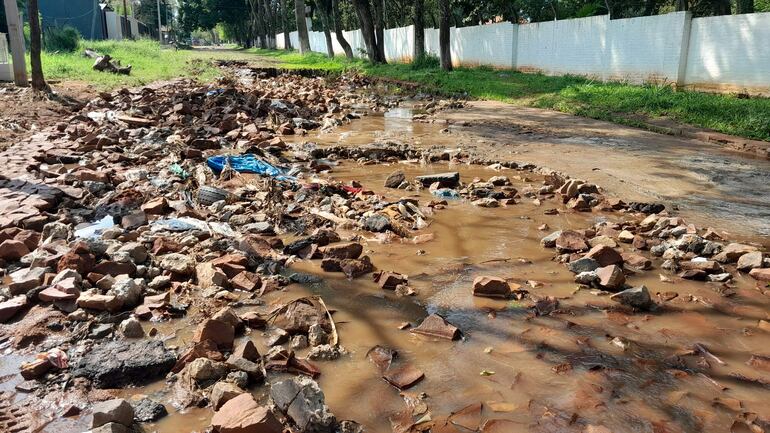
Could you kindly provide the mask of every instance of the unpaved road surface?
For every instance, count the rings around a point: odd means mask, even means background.
[[[0,182],[3,281],[0,287],[0,430],[18,432],[120,431],[130,425],[164,433],[201,431],[426,432],[679,432],[770,431],[770,287],[770,258],[762,241],[764,209],[754,195],[768,189],[759,177],[764,161],[746,159],[695,143],[554,113],[492,104],[442,100],[424,95],[394,96],[387,87],[359,78],[276,76],[232,63],[226,81],[204,86],[185,80],[98,96],[83,111],[36,131],[0,154],[4,178]],[[751,193],[729,182],[736,166],[758,172],[746,177]]]

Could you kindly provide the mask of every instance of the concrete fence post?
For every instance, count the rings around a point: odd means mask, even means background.
[[[5,0],[4,3],[7,24],[11,46],[11,51],[13,62],[14,80],[16,85],[20,87],[28,87],[28,81],[25,57],[25,46],[23,32],[23,26],[18,9],[18,7],[15,0]]]
[[[513,46],[512,51],[511,67],[514,71],[518,69],[518,33],[520,25],[514,22],[512,32],[512,42]]]
[[[684,14],[682,38],[680,46],[679,62],[676,80],[676,88],[680,89],[684,88],[686,81],[686,77],[688,57],[692,22],[692,12],[686,11]]]

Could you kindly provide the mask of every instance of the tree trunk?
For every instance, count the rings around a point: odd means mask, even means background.
[[[743,14],[754,13],[755,11],[754,0],[737,0],[736,2],[737,14]]]
[[[41,35],[39,19],[39,15],[38,0],[29,0],[28,5],[28,10],[30,29],[30,46],[31,80],[32,88],[39,91],[47,91],[48,87],[43,74],[41,59]]]
[[[329,58],[334,58],[334,51],[330,28],[329,30],[325,23],[324,28],[324,32],[327,48],[327,54]]]
[[[276,16],[277,16],[273,1],[271,0],[265,0],[264,4],[266,13],[266,21],[268,25],[268,38],[269,48],[273,49],[277,48],[275,36],[278,28],[277,23]]]
[[[331,34],[332,21],[330,9],[331,9],[331,5],[329,0],[317,0],[318,9],[321,20],[324,27],[324,32],[327,48],[327,54],[329,58],[334,58],[334,51],[332,39]]]
[[[378,63],[386,63],[384,35],[384,7],[383,0],[373,0],[375,17],[374,18],[374,22]]]
[[[676,0],[676,11],[685,11],[689,10],[688,6],[688,0]]]
[[[299,50],[302,55],[310,52],[309,35],[306,20],[305,9],[305,4],[304,0],[295,0],[295,16],[297,23],[299,46],[300,44]]]
[[[284,45],[286,50],[291,50],[292,48],[289,27],[288,9],[286,3],[289,0],[281,0],[281,9],[282,21],[284,40]]]
[[[414,47],[413,60],[417,60],[425,56],[425,40],[424,17],[424,0],[414,0],[413,16],[414,34]]]
[[[440,31],[439,36],[440,50],[441,66],[443,70],[450,71],[453,69],[452,65],[450,39],[450,18],[451,20],[450,0],[439,0],[440,12]]]
[[[353,53],[352,49],[350,45],[345,38],[342,27],[338,4],[338,0],[331,0],[331,11],[332,19],[334,24],[334,28],[337,40],[343,49],[348,60],[353,60]]]
[[[369,2],[368,0],[352,0],[354,6],[358,17],[362,33],[367,50],[367,55],[371,63],[378,63],[378,54],[377,42]]]

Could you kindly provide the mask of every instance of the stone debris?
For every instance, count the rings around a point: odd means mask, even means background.
[[[81,357],[73,361],[73,376],[78,377],[85,377],[92,381],[97,388],[118,388],[129,385],[142,385],[162,377],[171,370],[176,361],[176,355],[166,347],[161,341],[153,340],[141,340],[134,342],[125,342],[117,341],[102,343],[95,346]]]
[[[219,433],[281,433],[284,427],[268,407],[258,405],[258,404],[251,395],[247,393],[243,393],[225,402],[215,413],[211,420],[211,424],[215,431]]]
[[[479,276],[474,279],[473,284],[473,295],[475,296],[495,298],[502,298],[504,299],[510,297],[511,293],[511,287],[506,281],[498,277],[484,276]]]
[[[131,402],[134,412],[134,420],[137,422],[154,422],[168,415],[168,411],[164,405],[154,400],[145,397],[137,401],[133,401]]]
[[[401,390],[408,389],[416,384],[424,378],[424,373],[412,365],[407,363],[396,368],[390,368],[384,372],[383,377],[390,384]]]
[[[134,421],[134,409],[129,402],[123,399],[114,399],[95,404],[93,408],[93,416],[92,427],[96,428],[104,425],[108,423],[116,423],[128,427],[132,425]]]
[[[417,327],[410,330],[411,333],[434,337],[451,340],[459,339],[461,333],[459,329],[448,322],[438,314],[431,314],[423,320],[423,322]]]
[[[341,344],[334,313],[318,295],[298,299],[293,285],[324,286],[323,272],[338,273],[351,280],[371,273],[382,299],[394,303],[423,292],[427,273],[408,276],[393,270],[377,270],[382,254],[372,243],[411,246],[434,241],[442,232],[430,229],[436,214],[460,201],[480,207],[473,211],[494,216],[510,207],[539,206],[531,224],[545,233],[561,214],[603,212],[588,228],[565,227],[542,238],[541,246],[554,250],[553,260],[566,266],[582,289],[599,296],[612,292],[608,315],[651,310],[666,314],[668,302],[699,302],[712,306],[714,301],[637,284],[637,277],[654,268],[666,282],[702,281],[720,297],[733,296],[740,271],[747,274],[763,292],[770,279],[770,260],[758,246],[730,242],[711,229],[700,229],[655,203],[629,203],[605,197],[598,185],[531,165],[471,158],[467,151],[414,147],[385,140],[363,146],[322,146],[288,139],[351,122],[362,105],[376,112],[393,103],[386,98],[356,91],[371,84],[366,78],[349,76],[320,78],[286,74],[267,77],[264,71],[238,66],[237,75],[207,86],[184,80],[102,94],[57,126],[36,132],[24,145],[24,158],[9,158],[0,180],[0,259],[5,283],[0,295],[0,323],[30,335],[1,340],[12,351],[33,344],[42,353],[19,368],[27,388],[42,396],[49,390],[114,389],[166,380],[170,403],[178,408],[211,406],[211,428],[220,433],[301,431],[306,432],[360,432],[361,425],[336,420],[315,380],[329,363],[349,354]],[[496,276],[474,275],[470,296],[513,299],[485,312],[490,322],[509,308],[529,320],[575,312],[573,304],[548,292],[554,280],[527,281],[526,289]],[[515,168],[517,172],[467,179],[458,172],[412,175],[396,169],[386,177],[382,196],[357,181],[344,182],[330,175],[341,164],[355,165],[417,163],[475,164],[496,171]],[[474,404],[440,420],[432,420],[424,399],[401,393],[408,407],[403,431],[514,431],[504,420],[481,420],[482,404]],[[94,431],[136,431],[135,422],[152,422],[167,414],[165,404],[146,398],[130,402],[118,399],[94,404]],[[381,377],[400,391],[416,386],[426,375],[408,359],[398,359],[396,351],[376,345],[367,355]],[[460,338],[462,331],[435,312],[409,331],[417,344],[448,344],[430,340]],[[186,329],[177,329],[180,348],[162,343],[169,337],[164,322],[183,318]],[[268,388],[272,405],[261,405],[251,396],[256,387]],[[554,371],[566,375],[579,358],[555,366]],[[517,267],[536,264],[535,259],[504,258]],[[120,69],[105,55],[96,62],[105,70]],[[429,112],[458,105],[430,100]],[[320,272],[290,269],[297,261]],[[628,342],[620,337],[609,340],[627,350]],[[417,255],[436,254],[426,245]],[[766,365],[764,358],[753,358],[753,365]],[[270,350],[260,355],[255,342]],[[432,282],[443,285],[442,274]]]
[[[654,303],[651,298],[649,291],[646,286],[642,285],[642,286],[627,289],[612,295],[611,299],[625,305],[627,305],[640,310],[647,310],[654,306]]]
[[[299,376],[295,378],[278,382],[271,385],[270,390],[270,397],[277,409],[287,416],[300,432],[317,433],[330,433],[334,431],[337,421],[325,403],[325,396],[316,382],[308,377]]]

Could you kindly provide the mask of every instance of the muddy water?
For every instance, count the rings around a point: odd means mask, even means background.
[[[642,130],[556,112],[489,101],[475,101],[464,109],[441,113],[438,118],[454,125],[451,129],[467,145],[507,158],[553,168],[595,182],[621,197],[629,199],[663,201],[670,207],[676,206],[691,220],[705,226],[719,227],[737,236],[758,237],[766,244],[770,244],[770,204],[770,161],[744,153],[729,151],[716,144],[653,133]]]
[[[398,350],[401,362],[410,362],[425,373],[425,379],[407,393],[427,393],[426,403],[433,419],[444,417],[472,403],[484,403],[482,419],[504,419],[514,421],[507,431],[582,431],[587,424],[604,425],[612,431],[637,432],[668,431],[728,432],[736,414],[713,399],[739,399],[742,410],[770,417],[767,401],[770,390],[729,379],[729,373],[768,378],[767,373],[744,365],[752,354],[769,353],[770,333],[755,329],[758,319],[768,319],[768,300],[746,279],[738,277],[735,297],[722,298],[714,285],[678,280],[674,285],[660,282],[656,271],[629,277],[629,285],[647,284],[652,293],[674,291],[680,296],[657,313],[633,315],[611,310],[614,303],[588,291],[578,291],[567,268],[550,260],[551,252],[540,247],[540,224],[548,224],[552,229],[583,228],[600,219],[616,220],[621,216],[567,213],[549,216],[542,214],[551,202],[538,206],[526,199],[517,205],[496,209],[477,208],[464,201],[449,201],[449,207],[432,215],[432,224],[418,233],[433,233],[435,240],[422,244],[366,242],[366,251],[378,268],[405,273],[419,295],[405,299],[378,288],[367,276],[353,281],[321,271],[319,261],[297,261],[288,272],[303,272],[324,277],[324,283],[290,286],[287,290],[267,295],[265,308],[310,294],[320,294],[334,311],[341,344],[351,353],[337,361],[317,362],[322,372],[319,380],[330,407],[339,418],[359,420],[373,433],[391,432],[388,417],[405,408],[400,392],[380,378],[375,368],[366,358],[366,352],[377,344]],[[390,198],[411,193],[381,188],[386,175],[398,167],[410,176],[457,169],[465,180],[496,175],[530,177],[532,182],[514,180],[516,188],[541,180],[536,176],[511,170],[495,171],[477,167],[438,165],[361,166],[343,162],[330,176],[335,179],[356,180]],[[521,303],[472,298],[470,291],[471,281],[477,275],[496,275],[523,286],[536,297],[557,296],[565,313],[535,318]],[[722,391],[708,378],[694,373],[677,378],[666,359],[697,343],[703,344],[727,365],[710,364],[709,377],[730,389]],[[417,336],[398,328],[404,321],[416,325],[429,313],[438,312],[463,331],[463,340],[452,342]],[[198,431],[209,425],[210,409],[195,409],[173,414],[149,429],[161,432]],[[171,344],[185,344],[192,332],[183,320],[156,326]],[[167,389],[160,383],[128,393],[145,393],[167,402]],[[250,337],[264,354],[261,336],[256,332]],[[427,191],[418,194],[422,204],[431,199]],[[264,387],[254,393],[264,401]],[[557,367],[570,364],[570,371]],[[688,357],[690,367],[696,358]]]
[[[409,108],[401,108],[396,112],[369,116],[332,132],[313,135],[309,140],[321,143],[366,144],[383,139],[394,139],[417,145],[458,148],[491,158],[528,162],[563,171],[573,176],[592,181],[608,189],[610,193],[628,200],[664,202],[670,208],[678,208],[684,216],[700,225],[713,227],[728,231],[732,235],[770,245],[770,161],[745,154],[727,151],[716,145],[657,134],[598,121],[546,111],[490,102],[476,102],[463,109],[441,113],[436,123],[411,122]]]

